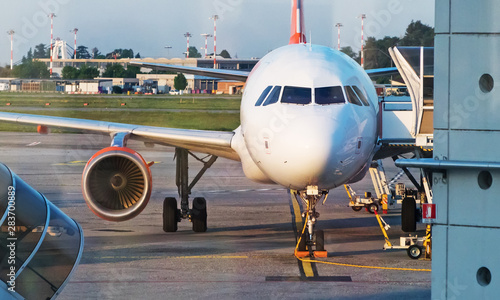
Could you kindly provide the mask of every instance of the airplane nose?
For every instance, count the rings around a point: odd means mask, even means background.
[[[346,127],[337,120],[330,117],[320,116],[300,118],[289,124],[286,129],[275,135],[269,146],[268,158],[271,162],[273,176],[271,177],[280,184],[294,188],[300,189],[304,188],[308,185],[316,185],[326,189],[336,187],[336,178],[342,175],[342,167],[344,163],[345,155],[350,146],[348,142],[348,131]]]

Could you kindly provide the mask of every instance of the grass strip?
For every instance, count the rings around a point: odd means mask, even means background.
[[[142,125],[177,128],[205,130],[226,131],[232,131],[240,125],[239,113],[207,112],[164,112],[160,111],[154,112],[130,112],[126,110],[120,111],[94,111],[88,112],[79,110],[59,111],[41,110],[34,113],[31,111],[26,113],[33,114],[95,120]],[[36,131],[36,127],[32,125],[23,125],[4,122],[0,122],[0,131],[25,132],[31,132]],[[54,129],[51,132],[70,132],[64,130]],[[8,112],[25,113],[22,109]]]

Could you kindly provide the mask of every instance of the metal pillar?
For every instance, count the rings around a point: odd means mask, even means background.
[[[341,47],[341,39],[340,39],[341,37],[340,32],[341,34],[341,30],[340,28],[344,26],[340,23],[338,23],[334,26],[337,27],[338,31],[338,51],[340,51]]]
[[[57,16],[53,13],[49,14],[48,17],[50,17],[51,21],[51,31],[50,48],[50,76],[52,76],[53,70],[53,19]]]
[[[13,68],[13,37],[15,33],[15,31],[11,30],[7,32],[10,36],[11,42],[11,51],[10,66],[11,71]]]
[[[216,48],[217,48],[216,45],[217,38],[216,37],[216,23],[219,18],[219,16],[218,15],[214,15],[214,16],[210,18],[214,20],[214,69],[217,69],[217,65],[216,58],[217,53]]]
[[[204,158],[199,158],[192,153],[185,149],[181,148],[175,148],[176,168],[176,184],[178,188],[178,191],[181,209],[181,218],[185,219],[189,218],[190,214],[189,203],[189,196],[191,195],[191,191],[204,174],[215,162],[218,157],[213,155],[209,155]],[[189,179],[189,168],[188,164],[190,155],[195,159],[204,164],[203,166],[190,184]]]
[[[361,62],[361,66],[364,70],[364,20],[366,17],[365,13],[360,15],[361,21]]]
[[[500,107],[497,102],[500,97],[500,62],[497,57],[500,44],[500,24],[497,20],[500,9],[500,2],[491,0],[467,1],[435,0],[435,69],[434,152],[433,163],[446,163],[450,166],[445,170],[439,168],[433,174],[433,202],[436,206],[437,217],[433,226],[432,299],[496,299],[500,293],[500,267],[497,250],[500,246],[500,202],[498,198],[500,191],[500,172],[493,168],[500,160],[500,153],[497,149],[500,138]]]
[[[79,30],[78,28],[74,28],[73,30],[70,30],[70,32],[74,33],[74,59],[78,58],[77,57],[77,34]]]
[[[188,150],[180,148],[176,148],[175,152],[176,158],[176,184],[178,188],[178,192],[181,204],[181,214],[183,218],[187,217],[189,213],[189,197],[190,193],[189,186],[189,179],[188,154],[189,156]]]

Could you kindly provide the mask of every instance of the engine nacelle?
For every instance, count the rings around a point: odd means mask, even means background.
[[[133,218],[139,214],[144,209],[148,202],[151,195],[152,187],[152,179],[151,172],[148,165],[141,155],[131,149],[122,147],[108,147],[96,153],[88,162],[84,170],[82,178],[82,190],[85,201],[94,214],[108,221],[125,221]]]

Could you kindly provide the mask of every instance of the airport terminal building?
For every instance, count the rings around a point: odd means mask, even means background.
[[[60,79],[63,68],[67,66],[79,68],[83,65],[97,68],[102,76],[108,65],[121,64],[126,70],[132,60],[150,63],[166,64],[193,67],[213,68],[214,64],[213,58],[187,58],[183,59],[177,58],[170,59],[162,58],[156,58],[133,59],[127,58],[125,59],[54,59],[53,64],[53,70],[54,78],[49,80],[19,79],[0,79],[0,90],[22,92],[47,92],[51,91],[88,94],[107,93],[113,85],[133,92],[144,87],[150,91],[154,89],[158,93],[167,93],[174,88],[174,79],[177,74],[157,74],[154,70],[145,68],[141,70],[144,74],[137,74],[137,78],[95,78],[95,80],[68,80]],[[242,91],[243,86],[242,82],[232,82],[210,77],[185,74],[188,84],[185,92],[194,93],[213,93],[236,94]],[[258,63],[259,59],[225,59],[217,56],[216,64],[218,69],[250,71]],[[50,67],[50,58],[39,60]]]

